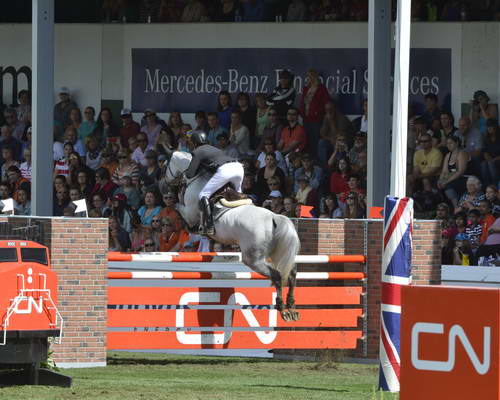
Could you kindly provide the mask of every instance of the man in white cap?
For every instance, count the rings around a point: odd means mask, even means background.
[[[70,95],[70,91],[68,87],[60,87],[58,94],[61,101],[54,106],[54,120],[57,125],[62,129],[71,124],[70,117],[70,113],[72,108],[77,108],[77,104],[71,100]]]

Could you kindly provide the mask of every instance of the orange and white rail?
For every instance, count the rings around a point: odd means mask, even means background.
[[[178,253],[172,252],[140,253],[130,253],[108,252],[108,261],[122,261],[124,262],[139,261],[172,263],[175,262],[222,262],[226,261],[233,262],[242,262],[241,253],[237,252],[207,252],[203,253],[193,252]],[[308,263],[365,263],[366,259],[364,255],[297,255],[295,261],[297,264]]]
[[[121,271],[119,272],[108,272],[108,279],[156,279],[179,280],[193,280],[197,279],[206,280],[212,279],[227,280],[267,280],[269,278],[254,272],[203,272],[163,271]],[[298,272],[296,279],[299,280],[364,280],[365,274],[361,272]]]

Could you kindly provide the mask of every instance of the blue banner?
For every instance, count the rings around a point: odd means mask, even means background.
[[[287,68],[295,75],[294,84],[298,93],[296,104],[302,91],[305,75],[308,69],[313,68],[317,70],[333,99],[338,101],[344,113],[350,115],[362,114],[362,100],[367,97],[367,49],[259,49],[253,48],[231,49],[142,49],[132,49],[132,108],[134,112],[141,112],[148,107],[160,112],[180,111],[186,113],[193,113],[199,110],[212,111],[216,109],[218,92],[225,89],[235,96],[238,92],[247,92],[252,96],[257,93],[269,93],[278,84],[278,74],[281,69]],[[451,100],[451,49],[412,49],[411,54],[409,87],[410,103],[416,113],[421,112],[425,94],[433,93],[438,95],[440,104],[445,109],[449,109]]]

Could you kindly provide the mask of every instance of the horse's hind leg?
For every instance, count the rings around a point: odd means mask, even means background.
[[[289,316],[284,303],[282,293],[282,282],[281,275],[279,272],[272,268],[272,266],[266,262],[264,256],[260,257],[252,251],[242,252],[242,262],[256,272],[262,275],[266,276],[270,278],[273,285],[276,289],[277,293],[276,304],[276,308],[280,313],[283,319],[286,321],[290,320]]]
[[[288,288],[289,286],[286,303],[286,308],[288,311],[291,320],[295,321],[299,320],[299,312],[295,310],[295,303],[294,292],[296,285],[296,278],[297,268],[295,265],[288,278]]]

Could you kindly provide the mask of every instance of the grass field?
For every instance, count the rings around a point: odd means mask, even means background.
[[[387,400],[398,399],[397,395],[375,392],[379,368],[375,365],[365,365],[328,362],[321,363],[305,362],[276,361],[272,359],[185,356],[158,354],[111,352],[108,355],[108,366],[103,368],[78,369],[62,370],[61,372],[73,377],[73,386],[69,388],[61,388],[34,386],[0,388],[0,399],[66,400],[87,399],[93,400],[174,399],[190,400],[195,399],[211,400],[294,399],[358,399],[362,400],[381,399]]]

